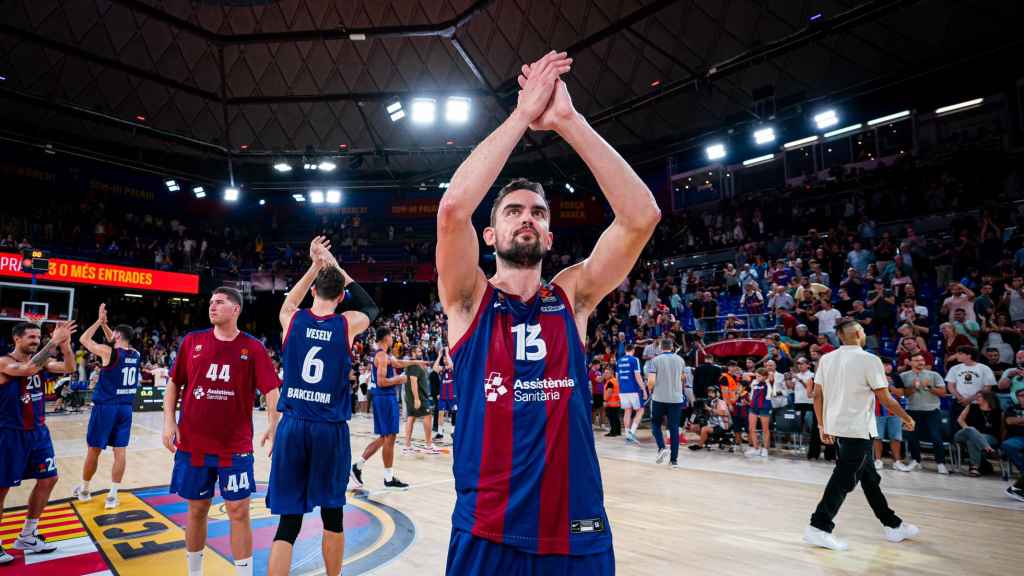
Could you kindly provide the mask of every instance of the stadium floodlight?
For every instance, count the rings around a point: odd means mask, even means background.
[[[395,122],[405,117],[405,112],[402,105],[401,101],[396,101],[391,104],[387,106],[386,110],[389,115],[391,120]]]
[[[760,156],[756,157],[743,161],[742,164],[744,167],[748,167],[772,161],[776,157],[773,153]]]
[[[816,135],[811,136],[788,142],[783,144],[783,148],[788,150],[789,149],[800,147],[814,142],[818,140],[818,136]]]
[[[325,199],[324,194],[322,190],[311,190],[309,193],[309,199],[312,204],[323,204]]]
[[[262,206],[263,206],[266,204],[266,200],[264,199],[260,199],[259,201],[259,205]]]
[[[240,195],[240,190],[235,187],[227,187],[224,191],[224,200],[230,202],[234,202],[238,200]]]
[[[880,124],[896,121],[909,117],[911,113],[909,109],[884,116],[867,121],[867,126],[874,126]]]
[[[322,160],[317,166],[318,169],[323,172],[330,172],[336,169],[336,165],[333,161],[327,160]]]
[[[292,195],[293,199],[297,202],[305,202],[306,198],[304,194],[298,193],[296,193]]]
[[[825,129],[838,124],[839,120],[835,110],[829,109],[814,116],[815,123],[818,129]]]
[[[180,187],[174,179],[165,181],[166,186],[170,192],[175,192],[180,190]]]
[[[438,188],[441,189],[448,189],[450,184],[450,182],[441,182],[438,184]]]
[[[274,164],[273,167],[277,172],[282,173],[290,172],[292,170],[292,166],[287,162],[281,161]]]
[[[571,194],[575,192],[575,190],[573,186],[569,183],[565,183],[565,187],[567,191]]]
[[[706,147],[705,150],[708,160],[714,161],[726,157],[726,149],[724,145],[725,144],[717,143]]]
[[[984,98],[978,98],[970,100],[938,108],[935,110],[935,114],[939,116],[955,112],[966,110],[980,106],[984,102]]]
[[[829,138],[858,130],[862,127],[862,123],[857,123],[842,128],[827,132],[823,135],[825,138]]]
[[[328,189],[326,192],[326,201],[328,204],[332,204],[336,205],[341,203],[341,191],[338,189]]]
[[[195,186],[192,190],[195,197],[200,199],[206,197],[206,193],[204,187],[200,186]]]
[[[470,99],[465,97],[448,97],[446,103],[446,122],[452,124],[463,124],[467,122],[469,118],[470,104]]]
[[[436,100],[432,98],[414,98],[412,104],[412,111],[411,118],[414,123],[421,124],[434,124],[436,115]]]
[[[776,140],[776,136],[773,127],[767,127],[755,131],[753,134],[755,143],[759,145],[770,143]]]

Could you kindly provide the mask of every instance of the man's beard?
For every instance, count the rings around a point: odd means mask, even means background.
[[[523,243],[513,239],[505,249],[498,244],[495,249],[497,257],[513,268],[517,268],[526,269],[533,268],[540,263],[545,255],[544,251],[539,240],[531,243]]]

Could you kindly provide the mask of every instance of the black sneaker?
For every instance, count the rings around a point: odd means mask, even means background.
[[[351,477],[355,482],[359,488],[363,488],[363,484],[361,470],[354,463],[351,467]]]
[[[385,487],[389,489],[395,490],[399,490],[403,491],[408,489],[409,485],[401,481],[397,477],[393,477],[391,481],[385,481]]]
[[[1024,502],[1024,489],[1018,488],[1014,486],[1010,486],[1004,491],[1008,496],[1014,499]]]
[[[698,451],[703,449],[704,447],[700,445],[696,444],[694,444],[688,446],[689,450],[694,451]]]
[[[443,440],[444,436],[442,435],[444,434],[438,433],[432,438],[435,440]]]

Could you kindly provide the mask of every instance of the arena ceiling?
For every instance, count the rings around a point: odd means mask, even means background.
[[[1018,2],[903,0],[856,2],[852,0],[220,0],[10,0],[0,30],[0,90],[4,137],[54,144],[198,179],[224,180],[229,156],[240,179],[272,181],[271,159],[311,151],[342,156],[339,176],[343,181],[413,183],[450,174],[467,152],[503,119],[514,104],[517,68],[552,48],[567,50],[576,60],[568,84],[576,106],[615,145],[635,156],[666,149],[671,143],[727,125],[764,119],[763,96],[772,93],[777,107],[831,97],[968,58],[1020,47]],[[394,100],[423,94],[472,96],[472,120],[463,128],[392,123],[384,108]],[[513,157],[522,166],[558,177],[578,169],[576,161],[556,136],[535,133]]]

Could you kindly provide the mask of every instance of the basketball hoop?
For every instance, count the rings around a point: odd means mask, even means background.
[[[42,314],[33,312],[25,312],[23,316],[25,320],[34,324],[41,326],[43,322],[46,318],[46,316]]]

